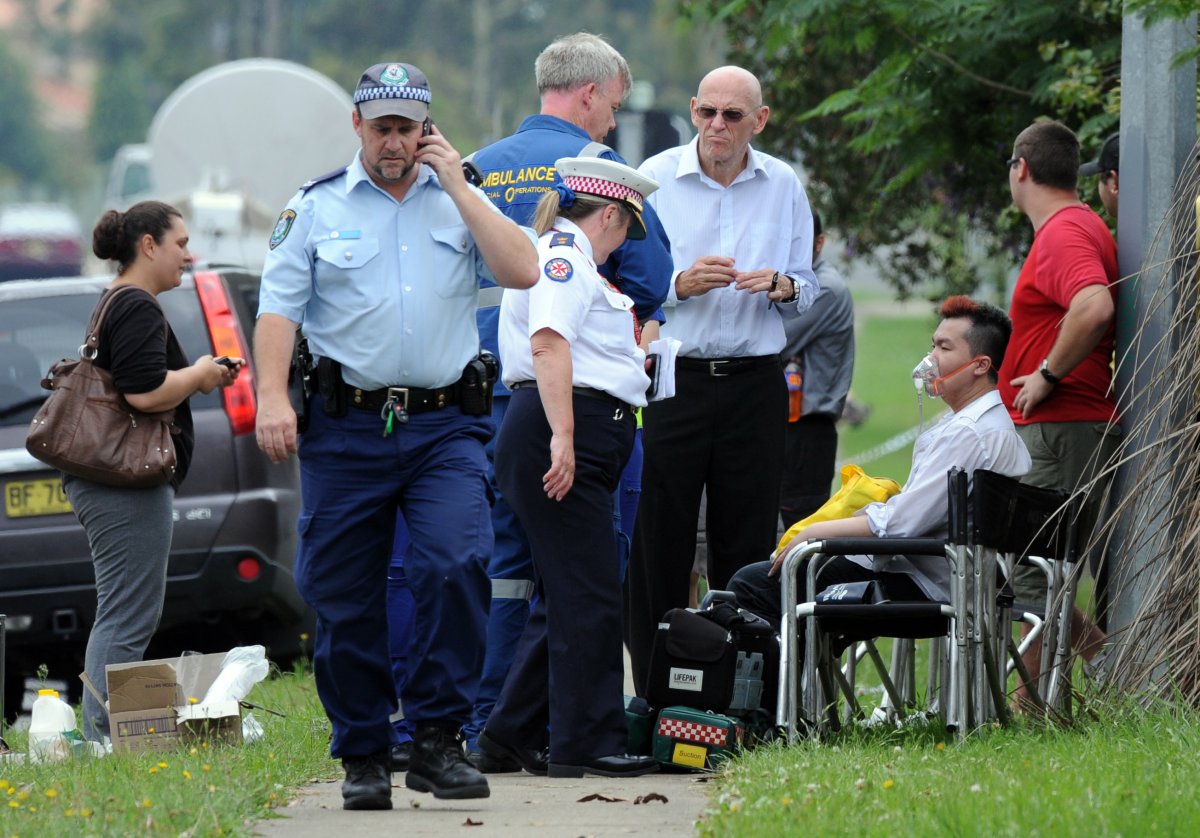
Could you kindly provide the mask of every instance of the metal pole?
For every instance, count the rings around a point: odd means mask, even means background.
[[[1171,210],[1177,178],[1185,170],[1196,136],[1196,65],[1194,59],[1172,68],[1174,57],[1195,44],[1196,14],[1147,26],[1141,15],[1126,15],[1123,22],[1121,83],[1120,198],[1118,225],[1118,252],[1121,277],[1137,277],[1122,282],[1118,297],[1116,382],[1118,401],[1130,453],[1154,443],[1171,419],[1162,399],[1146,389],[1146,382],[1165,380],[1167,368],[1174,362],[1177,348],[1168,344],[1168,328],[1180,302],[1172,289],[1177,269],[1171,260],[1185,244],[1172,235],[1155,235]],[[1112,600],[1109,633],[1130,625],[1146,590],[1145,574],[1140,573],[1154,556],[1163,556],[1170,534],[1164,521],[1133,520],[1128,514],[1118,524],[1110,549]],[[1163,499],[1150,498],[1137,505],[1142,509],[1166,509],[1170,483],[1139,473],[1146,457],[1137,456],[1121,466],[1114,482],[1114,500],[1118,502],[1139,490],[1164,493]]]

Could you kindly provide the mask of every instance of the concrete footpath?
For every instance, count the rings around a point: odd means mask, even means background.
[[[316,782],[302,789],[296,798],[274,812],[281,817],[258,822],[255,835],[285,838],[345,838],[393,834],[409,836],[512,836],[521,838],[638,835],[655,835],[664,838],[695,835],[695,823],[707,803],[707,776],[696,774],[657,774],[622,780],[595,777],[573,780],[538,777],[523,773],[487,775],[492,795],[483,800],[449,801],[405,789],[403,774],[393,774],[393,810],[374,812],[344,811],[341,804],[341,779]]]
[[[487,774],[491,795],[486,800],[448,801],[406,789],[403,774],[393,774],[393,810],[378,812],[343,811],[340,779],[314,782],[301,790],[296,798],[274,811],[280,818],[260,821],[254,834],[279,838],[355,838],[385,834],[412,836],[496,836],[516,838],[580,838],[584,836],[655,835],[661,838],[678,838],[695,835],[694,825],[707,804],[709,775],[689,773],[660,773],[629,779],[586,777],[582,779],[551,779],[523,773]],[[634,694],[628,652],[624,655],[626,694]]]

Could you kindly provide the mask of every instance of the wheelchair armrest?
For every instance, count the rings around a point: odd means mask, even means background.
[[[849,555],[866,554],[870,555],[891,553],[942,557],[946,556],[946,540],[934,538],[888,538],[846,537],[821,539],[822,547],[820,551],[828,555]]]

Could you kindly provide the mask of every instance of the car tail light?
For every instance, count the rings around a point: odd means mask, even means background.
[[[232,311],[226,289],[218,274],[208,272],[196,272],[194,276],[214,352],[218,356],[232,356],[245,358],[249,361],[250,356],[236,316]],[[233,385],[222,389],[225,409],[231,425],[232,432],[236,435],[252,433],[255,428],[256,404],[253,371],[249,363],[241,371]]]
[[[236,566],[236,571],[239,578],[244,581],[249,582],[256,580],[261,575],[262,567],[260,562],[257,558],[251,557],[246,557],[239,560]]]

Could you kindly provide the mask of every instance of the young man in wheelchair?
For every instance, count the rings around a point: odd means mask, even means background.
[[[945,537],[949,532],[946,473],[956,465],[970,476],[980,467],[1018,478],[1030,469],[1030,456],[997,392],[997,375],[1013,328],[1007,315],[997,307],[959,295],[945,299],[940,308],[941,320],[933,335],[931,350],[912,373],[929,396],[943,399],[950,410],[915,441],[910,476],[902,491],[883,503],[871,503],[849,518],[814,523],[796,536],[796,540],[842,537]],[[949,601],[949,572],[946,563],[933,557],[878,555],[836,557],[822,567],[816,578],[816,592],[835,584],[873,580],[882,587],[887,598],[894,601],[914,600]],[[781,627],[779,572],[785,551],[780,551],[774,560],[744,566],[728,584],[740,605]]]

